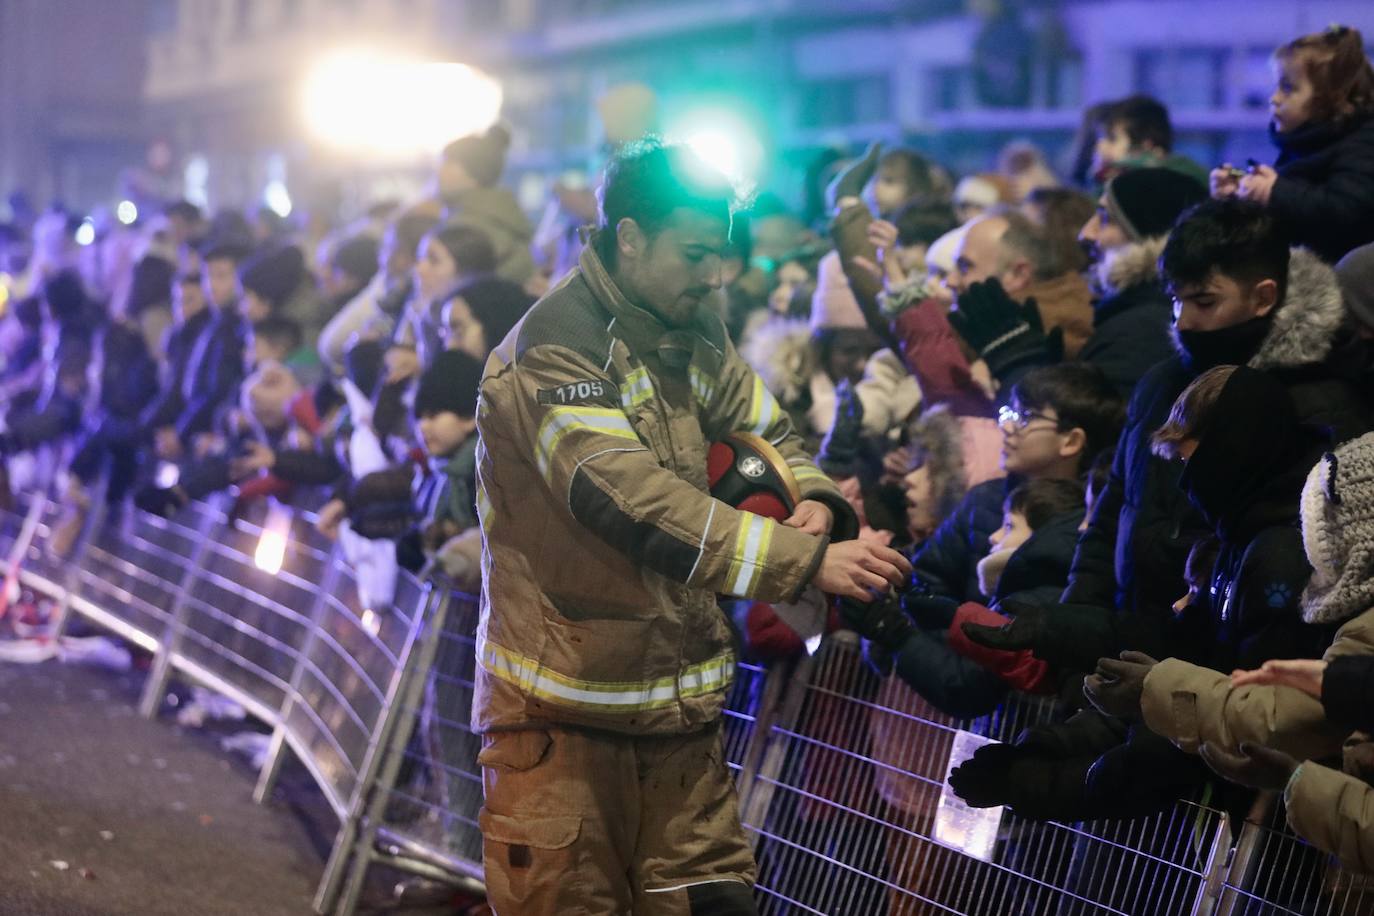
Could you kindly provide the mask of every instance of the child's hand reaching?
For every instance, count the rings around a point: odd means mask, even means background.
[[[269,470],[275,463],[275,451],[263,442],[255,441],[247,443],[242,454],[232,460],[230,464],[230,475],[233,480],[240,480],[255,475],[264,470]]]
[[[347,513],[347,505],[343,500],[333,499],[324,505],[318,514],[315,527],[320,534],[332,540],[337,538],[340,526]]]

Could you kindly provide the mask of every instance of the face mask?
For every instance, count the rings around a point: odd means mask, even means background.
[[[1273,322],[1272,313],[1230,327],[1209,331],[1187,331],[1175,328],[1185,365],[1191,372],[1200,373],[1220,365],[1246,365],[1256,353],[1268,334]]]

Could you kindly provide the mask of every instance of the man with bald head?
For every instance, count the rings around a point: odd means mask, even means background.
[[[1050,339],[1062,339],[1062,357],[1074,359],[1092,332],[1093,317],[1090,291],[1085,279],[1073,271],[1056,273],[1058,266],[1053,249],[1041,230],[1020,213],[1009,211],[982,216],[969,224],[947,283],[956,298],[956,311],[950,319],[969,345],[984,358],[1003,389],[1010,385],[1031,363],[1044,361],[1043,348],[1032,351],[1021,346],[1023,335],[1012,335],[1023,323],[1047,334]],[[986,306],[991,300],[1004,307],[999,311],[1008,320],[998,323],[978,322],[980,304]],[[1050,354],[1057,359],[1059,344],[1054,343]]]

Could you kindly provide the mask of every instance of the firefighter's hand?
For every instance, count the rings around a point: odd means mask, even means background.
[[[902,554],[888,547],[864,541],[844,541],[828,545],[819,568],[811,582],[824,592],[865,602],[886,594],[890,586],[900,585],[911,573],[911,565]]]
[[[804,500],[798,503],[793,514],[782,523],[786,525],[799,529],[805,533],[813,535],[823,535],[829,533],[833,524],[833,513],[829,507],[816,500]]]

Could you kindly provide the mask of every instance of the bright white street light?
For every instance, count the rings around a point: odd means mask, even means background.
[[[501,86],[487,74],[462,64],[421,60],[359,50],[344,50],[323,57],[307,72],[302,95],[303,113],[308,127],[320,141],[353,152],[396,157],[438,152],[449,140],[486,129],[498,119],[502,101]]]

